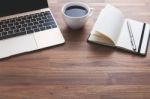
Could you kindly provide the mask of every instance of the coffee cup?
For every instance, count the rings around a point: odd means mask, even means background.
[[[88,6],[87,4],[80,2],[72,2],[65,4],[62,8],[62,13],[64,20],[69,27],[73,29],[79,29],[83,27],[87,20],[92,14],[93,13],[93,9]]]

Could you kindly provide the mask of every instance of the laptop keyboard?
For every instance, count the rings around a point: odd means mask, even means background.
[[[44,11],[46,12],[42,12],[34,14],[22,16],[10,19],[0,21],[0,40],[1,40],[14,37],[18,36],[23,35],[39,32],[39,31],[43,31],[49,29],[56,28],[57,26],[50,12],[51,11]]]

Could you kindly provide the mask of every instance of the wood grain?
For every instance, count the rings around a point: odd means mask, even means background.
[[[83,29],[74,31],[68,28],[64,22],[61,15],[61,10],[62,6],[66,3],[74,0],[49,0],[49,5],[60,27],[66,41],[65,45],[45,49],[40,51],[19,55],[6,59],[0,61],[0,99],[150,99],[150,48],[146,57],[142,57],[126,52],[108,47],[94,45],[96,44],[87,43],[87,39],[100,11],[107,3],[111,3],[122,10],[125,16],[130,18],[148,23],[150,23],[150,0],[75,0],[77,1],[81,1],[87,3],[90,7],[94,8],[94,12],[93,16],[89,19],[87,23]]]

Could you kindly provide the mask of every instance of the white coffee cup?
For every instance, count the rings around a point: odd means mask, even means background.
[[[65,21],[68,26],[73,29],[79,29],[83,27],[87,20],[92,14],[93,12],[93,8],[90,8],[87,4],[80,2],[72,2],[65,4],[62,8],[62,14]],[[68,7],[72,7],[70,6],[79,6],[84,8],[88,11],[87,12],[85,15],[78,17],[74,17],[66,15],[65,12]]]

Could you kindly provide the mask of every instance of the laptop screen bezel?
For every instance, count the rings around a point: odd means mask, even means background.
[[[0,17],[3,17],[13,15],[22,13],[27,12],[33,11],[45,8],[48,8],[48,1],[46,0],[3,0],[3,1],[1,0],[0,7]]]

